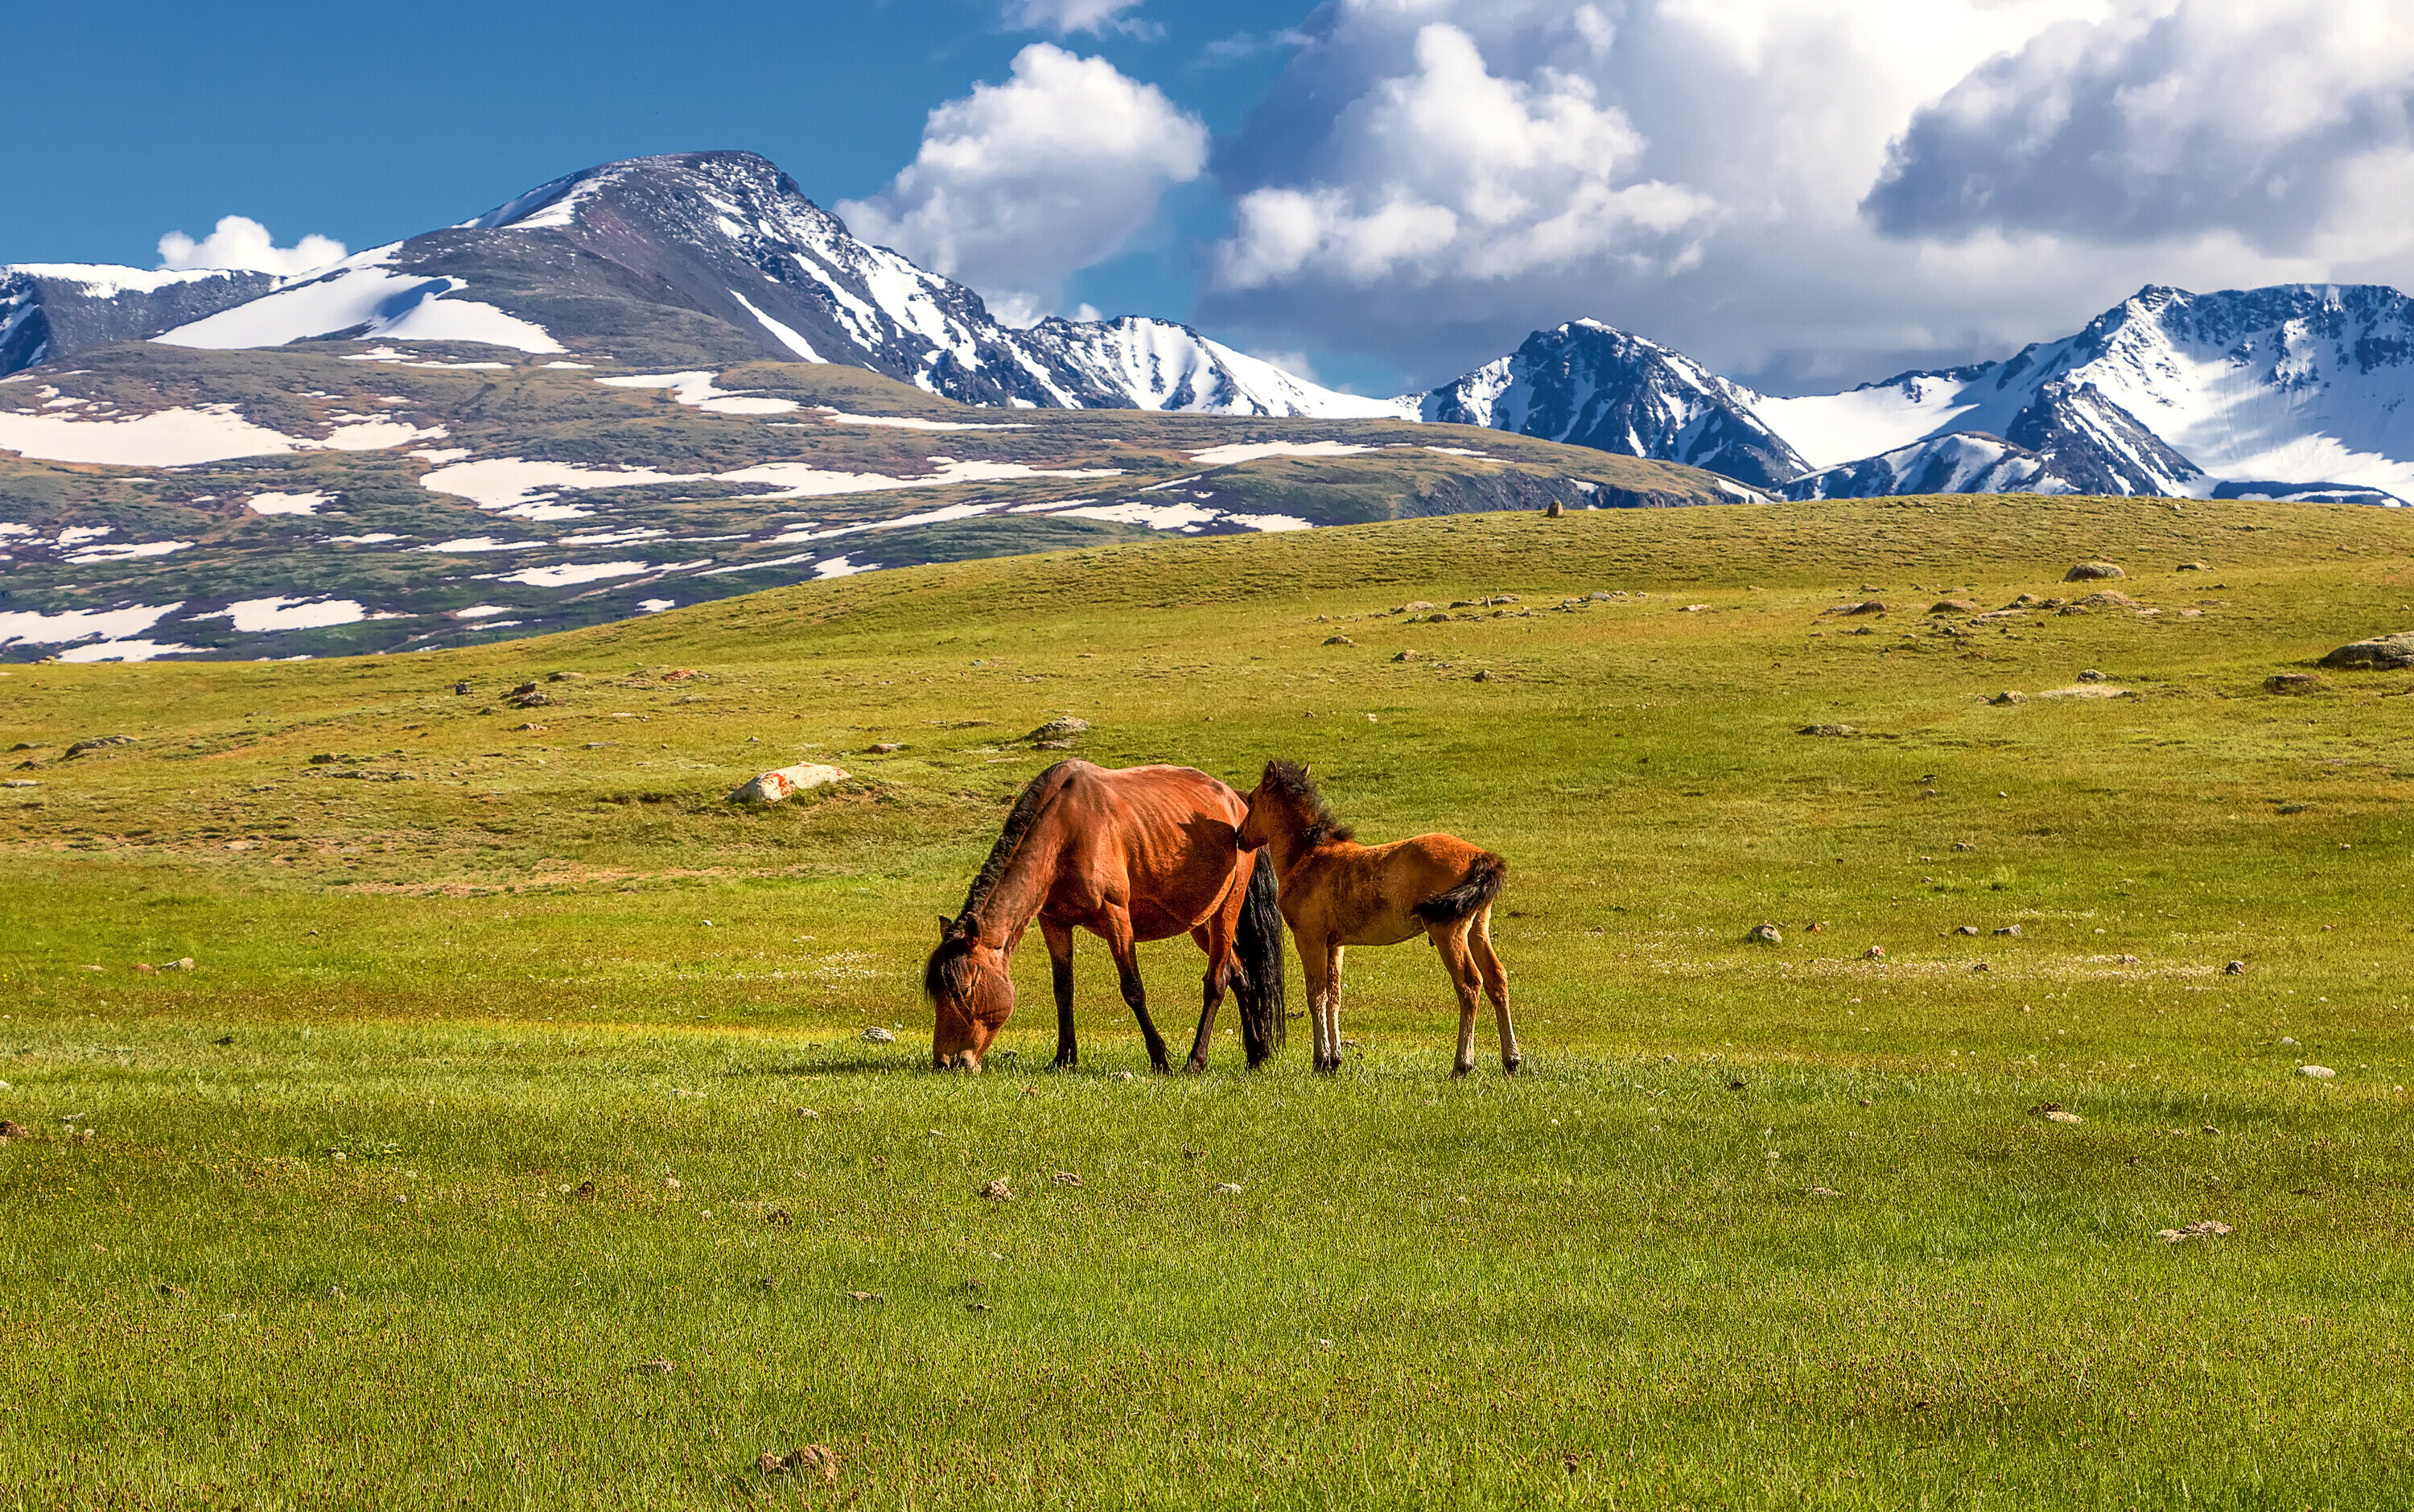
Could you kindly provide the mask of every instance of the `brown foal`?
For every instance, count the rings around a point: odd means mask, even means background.
[[[1459,999],[1460,1024],[1453,1076],[1470,1071],[1479,987],[1495,1007],[1503,1070],[1514,1074],[1522,1061],[1511,1016],[1504,969],[1488,938],[1488,918],[1508,870],[1502,858],[1449,834],[1430,833],[1385,845],[1363,846],[1332,815],[1304,767],[1278,759],[1268,763],[1241,826],[1240,845],[1271,852],[1279,882],[1279,907],[1296,940],[1310,994],[1317,1070],[1331,1071],[1341,1064],[1338,1016],[1344,947],[1395,944],[1423,934],[1439,953]]]

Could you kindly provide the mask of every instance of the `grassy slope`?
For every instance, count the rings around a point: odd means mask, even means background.
[[[0,1505],[680,1505],[842,1497],[868,1505],[1572,1502],[1624,1505],[2403,1505],[2414,1492],[2407,1344],[2409,1203],[2407,678],[2334,674],[2315,696],[2273,697],[2260,682],[2348,638],[2412,624],[2414,519],[2353,508],[1955,499],[1539,518],[1488,516],[916,569],[767,594],[538,642],[349,663],[12,668],[0,682],[0,738],[37,743],[0,830],[0,1113],[32,1128],[0,1160]],[[1446,996],[1421,948],[1352,954],[1343,1076],[1312,1083],[1302,1034],[1271,1073],[1150,1081],[1095,945],[1082,951],[1083,1072],[1052,1077],[1041,952],[1021,961],[1020,1072],[932,1077],[914,967],[1040,754],[1012,740],[1059,710],[1092,719],[1095,760],[1178,760],[1244,780],[1269,753],[1309,758],[1368,836],[1449,827],[1512,858],[1498,935],[1518,996],[1528,1074],[1449,1085]],[[1947,637],[1917,612],[1949,588],[1997,605],[2109,554],[2161,614],[2042,615]],[[766,814],[713,801],[752,770],[835,757],[864,780]],[[755,1454],[813,1441],[847,1456],[836,1493],[758,1480]],[[1169,1037],[1188,1030],[1196,957],[1170,944],[1143,955]],[[1407,627],[1392,606],[1507,591],[1539,613]],[[2092,666],[2138,698],[1980,700],[2064,687]],[[2153,1231],[2210,1217],[2237,1226],[2228,1240],[2165,1247]],[[498,693],[554,671],[551,708],[508,711]],[[1846,621],[1818,612],[1870,591],[1911,611]],[[64,763],[63,741],[122,731],[140,743]],[[1597,588],[1631,596],[1562,614],[1560,595]],[[190,954],[193,975],[127,969]],[[1840,720],[1870,739],[1795,735]]]

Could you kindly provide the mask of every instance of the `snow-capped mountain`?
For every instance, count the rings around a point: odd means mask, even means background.
[[[2385,286],[2294,285],[2202,294],[2151,285],[2067,338],[2033,345],[2007,360],[1946,370],[1907,373],[1837,394],[1779,398],[1716,377],[1680,353],[1588,322],[1535,334],[1519,351],[1425,397],[1423,413],[1707,467],[1802,498],[1916,491],[2016,491],[2209,496],[2234,483],[2272,497],[2414,498],[2414,300]],[[1639,360],[1584,360],[1595,352]]]
[[[766,359],[859,366],[959,401],[993,406],[1160,409],[1287,417],[1403,416],[1400,405],[1326,391],[1170,322],[1137,318],[1080,323],[1053,319],[1021,331],[996,321],[976,292],[857,238],[766,158],[748,153],[700,153],[623,160],[550,182],[468,222],[361,253],[329,268],[281,282],[245,274],[240,294],[153,320],[151,286],[187,276],[86,269],[117,279],[127,314],[104,339],[151,337],[172,345],[232,351],[336,337],[472,341],[542,353],[583,353],[633,364],[687,367]],[[0,374],[31,364],[41,348],[23,339]]]
[[[271,275],[231,271],[153,272],[114,266],[72,264],[25,264],[0,267],[0,376],[84,350],[151,337],[269,292],[277,282]]]
[[[1637,336],[1587,319],[1532,335],[1517,351],[1424,396],[1419,410],[1426,422],[1473,425],[1623,454],[1695,465],[1761,487],[1780,486],[1810,471],[1802,457],[1752,412],[1760,396],[1713,374],[1688,356]]]

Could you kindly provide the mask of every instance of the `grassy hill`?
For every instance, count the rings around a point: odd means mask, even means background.
[[[2407,675],[2320,672],[2309,693],[2266,691],[2340,642],[2414,625],[2414,520],[2372,509],[2020,497],[1449,517],[931,565],[767,592],[532,641],[342,662],[0,668],[0,745],[21,745],[0,803],[0,1115],[19,1123],[0,1167],[0,1505],[2399,1505],[2414,1493],[2407,1313],[2414,1298]],[[1304,1032],[1268,1071],[1154,1080],[1094,940],[1079,947],[1082,1070],[1052,1075],[1044,951],[1018,961],[1022,1005],[985,1078],[931,1074],[916,968],[1021,782],[1058,756],[1020,738],[1058,712],[1088,718],[1091,760],[1194,764],[1246,786],[1269,755],[1307,760],[1368,839],[1447,828],[1510,858],[1495,935],[1511,971],[1527,1070],[1449,1083],[1451,1000],[1424,948],[1351,952],[1340,1077],[1310,1078]],[[766,812],[720,801],[746,775],[802,758],[837,761],[854,781]],[[1159,1024],[1187,1032],[1198,956],[1179,941],[1142,951]],[[812,1444],[843,1457],[835,1478],[758,1473],[757,1455]],[[2123,563],[2120,583],[2062,583],[2078,559]]]

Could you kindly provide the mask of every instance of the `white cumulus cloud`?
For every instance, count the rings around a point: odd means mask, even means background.
[[[1215,152],[1214,172],[1234,216],[1195,316],[1242,340],[1389,361],[1417,385],[1442,381],[1516,346],[1528,331],[1589,315],[1683,348],[1725,372],[1784,391],[1995,355],[2072,329],[2149,281],[2208,289],[2299,280],[2414,281],[2414,15],[2398,0],[1331,0],[1310,17],[1282,74]]]
[[[180,230],[162,236],[157,245],[162,267],[170,270],[234,269],[291,276],[312,271],[344,259],[346,245],[321,235],[305,235],[293,247],[277,247],[270,232],[260,222],[239,215],[221,218],[211,234],[198,241]]]
[[[1155,86],[1127,78],[1103,58],[1083,58],[1049,43],[1034,43],[1015,57],[1007,82],[977,84],[971,95],[931,112],[916,158],[880,195],[837,206],[857,235],[895,247],[923,265],[973,285],[1009,321],[1029,321],[1054,309],[1069,275],[1112,256],[1155,221],[1165,190],[1200,176],[1207,159],[1208,130]]]

